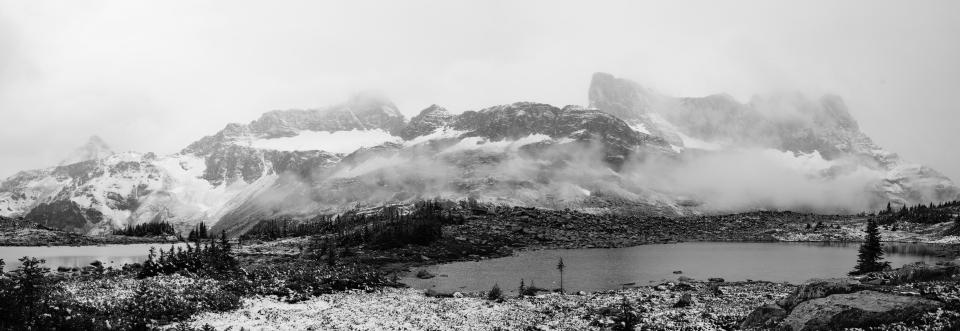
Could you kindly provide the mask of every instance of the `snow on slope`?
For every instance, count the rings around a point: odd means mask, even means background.
[[[236,207],[235,198],[254,189],[269,185],[277,175],[266,175],[252,183],[236,181],[216,186],[202,178],[206,167],[204,158],[189,154],[179,154],[158,158],[130,152],[111,155],[91,165],[75,176],[67,175],[57,168],[40,170],[30,176],[9,178],[9,188],[0,194],[0,216],[22,216],[41,203],[46,203],[65,198],[77,204],[80,208],[96,210],[103,214],[104,221],[91,225],[88,232],[92,234],[104,233],[113,228],[148,222],[158,218],[186,229],[199,222],[213,223],[228,209]]]
[[[418,145],[427,142],[434,140],[447,139],[457,138],[468,132],[454,129],[447,127],[440,127],[435,130],[431,133],[426,135],[416,137],[410,140],[404,141],[403,145],[406,147]]]
[[[665,130],[668,134],[673,134],[680,138],[683,145],[682,148],[677,148],[681,146],[671,146],[676,150],[681,150],[685,148],[708,150],[714,151],[724,149],[723,145],[717,143],[704,141],[690,136],[686,134],[676,126],[668,121],[659,114],[655,113],[644,114],[661,130]],[[646,130],[647,129],[640,124],[641,127]]]
[[[320,150],[335,153],[350,153],[364,147],[373,147],[388,142],[398,142],[403,140],[381,129],[372,130],[357,130],[329,132],[325,131],[300,131],[296,136],[267,139],[257,139],[250,142],[250,147],[283,151],[303,151]]]
[[[544,134],[532,134],[527,136],[519,138],[515,140],[509,140],[489,141],[489,139],[481,137],[469,137],[461,139],[458,143],[440,152],[442,153],[450,153],[468,150],[479,150],[489,152],[498,152],[515,151],[521,147],[531,144],[554,140],[551,137]]]

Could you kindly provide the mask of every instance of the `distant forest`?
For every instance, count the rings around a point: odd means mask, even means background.
[[[929,205],[921,204],[913,206],[904,206],[898,210],[894,208],[888,203],[887,208],[876,215],[879,217],[879,223],[884,224],[888,224],[900,221],[927,224],[932,224],[960,220],[957,215],[960,210],[960,200],[945,202],[938,204],[930,203]]]

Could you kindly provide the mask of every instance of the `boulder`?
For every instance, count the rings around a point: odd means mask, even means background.
[[[841,294],[852,293],[864,289],[861,283],[857,280],[842,278],[837,278],[833,279],[815,279],[801,285],[791,294],[787,297],[777,302],[777,304],[789,311],[802,302],[813,299],[822,298],[834,294]]]
[[[691,293],[684,293],[678,301],[674,306],[674,307],[679,308],[684,307],[688,307],[696,304],[696,301],[693,297]]]
[[[757,308],[747,316],[741,324],[741,329],[772,329],[784,319],[787,315],[787,311],[775,304],[768,304]]]
[[[835,294],[802,302],[797,305],[783,321],[781,325],[784,329],[796,331],[825,330],[832,330],[855,327],[867,327],[907,320],[928,311],[935,310],[941,306],[941,302],[908,296],[903,296],[873,291],[861,291],[856,293],[840,294]]]
[[[426,296],[431,297],[446,298],[450,298],[454,297],[454,293],[452,292],[447,292],[437,291],[433,289],[428,289],[425,293]],[[455,292],[458,293],[460,292]]]
[[[721,283],[725,282],[725,279],[717,277],[713,277],[715,278],[708,278],[708,281],[711,282]]]
[[[682,282],[677,284],[673,287],[673,290],[678,291],[689,291],[697,289],[692,285],[688,283]]]

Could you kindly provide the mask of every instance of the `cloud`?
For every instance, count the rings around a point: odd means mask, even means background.
[[[824,212],[855,212],[869,210],[885,200],[871,192],[876,184],[886,176],[883,172],[859,166],[848,160],[826,160],[816,152],[809,154],[786,152],[770,149],[736,149],[729,150],[687,153],[676,159],[658,158],[632,164],[625,174],[633,183],[675,196],[700,202],[703,210],[718,212],[758,209],[806,210]]]
[[[960,157],[946,152],[958,138],[954,94],[960,87],[960,48],[951,32],[960,28],[960,3],[953,1],[898,2],[894,1],[809,1],[787,4],[752,1],[732,3],[697,1],[679,3],[610,1],[593,4],[549,1],[484,1],[480,2],[392,1],[323,2],[298,1],[270,4],[218,0],[200,5],[175,2],[155,4],[114,1],[74,3],[0,1],[0,107],[7,130],[0,138],[0,154],[8,161],[0,167],[0,177],[18,170],[51,165],[89,135],[99,134],[118,149],[172,153],[231,122],[248,122],[267,110],[312,107],[336,103],[355,91],[372,88],[387,91],[407,116],[435,102],[456,112],[525,100],[561,105],[586,103],[585,92],[591,72],[604,71],[634,78],[667,94],[698,96],[726,91],[741,100],[772,90],[801,90],[815,96],[827,91],[844,96],[863,128],[882,145],[960,178]]]

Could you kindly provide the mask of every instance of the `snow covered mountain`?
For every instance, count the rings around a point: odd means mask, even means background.
[[[344,211],[358,205],[369,206],[438,197],[457,199],[471,197],[497,203],[586,210],[670,215],[755,208],[802,208],[857,211],[891,200],[912,203],[953,199],[958,191],[948,179],[926,167],[909,164],[874,145],[859,129],[837,96],[811,100],[795,95],[756,98],[746,105],[722,95],[699,98],[673,98],[658,94],[634,83],[605,74],[595,74],[590,90],[590,108],[521,102],[456,114],[434,104],[407,121],[392,103],[381,95],[362,93],[341,104],[318,109],[270,111],[248,124],[229,124],[216,134],[202,138],[173,155],[112,153],[100,139],[90,140],[76,161],[47,169],[24,171],[0,182],[0,216],[22,216],[48,226],[88,233],[102,233],[118,226],[161,220],[172,222],[183,230],[201,221],[234,234],[242,233],[264,218],[311,216]],[[770,199],[778,189],[739,183],[768,182],[737,179],[711,184],[713,175],[734,176],[717,170],[729,164],[752,170],[763,168],[762,164],[742,165],[743,160],[783,163],[771,175],[797,181],[790,184],[828,201]],[[862,197],[852,201],[832,199],[832,195]]]
[[[870,173],[871,180],[863,182],[867,185],[863,193],[870,202],[864,208],[875,208],[889,201],[900,204],[950,200],[958,196],[958,189],[947,177],[930,168],[902,160],[899,156],[876,145],[867,135],[860,131],[858,123],[850,114],[844,102],[839,96],[827,95],[817,98],[809,98],[800,94],[786,94],[755,96],[747,103],[739,103],[728,95],[719,94],[696,98],[677,98],[660,94],[629,80],[616,78],[607,73],[595,73],[589,91],[590,105],[622,118],[638,131],[650,133],[666,140],[677,150],[691,149],[722,153],[726,151],[747,149],[786,152],[800,159],[814,159],[820,164],[814,167],[799,165],[814,180],[827,181],[846,176],[850,177]]]

